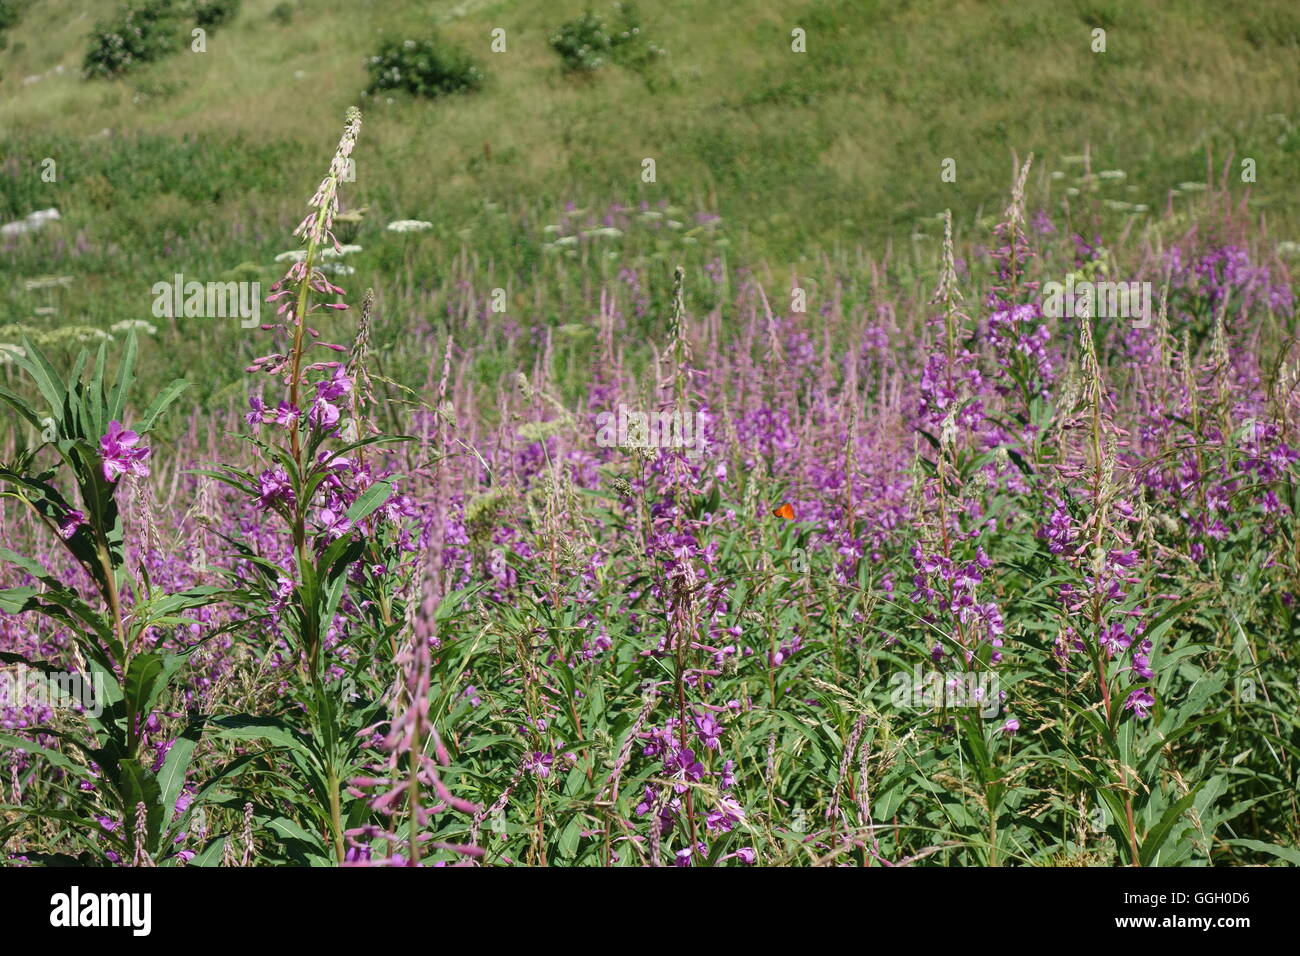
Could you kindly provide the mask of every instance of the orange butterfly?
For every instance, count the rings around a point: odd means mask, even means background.
[[[772,512],[774,516],[780,517],[791,521],[795,520],[795,513],[791,504],[786,502]]]

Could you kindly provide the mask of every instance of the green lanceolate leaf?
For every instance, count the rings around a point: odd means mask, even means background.
[[[1141,843],[1139,850],[1139,861],[1142,866],[1148,866],[1152,864],[1176,822],[1195,800],[1197,791],[1195,789],[1167,808],[1158,823],[1149,832]]]
[[[174,380],[166,386],[148,408],[140,420],[137,430],[141,433],[151,430],[157,419],[180,395],[189,386],[189,382],[184,380]]]
[[[356,499],[346,512],[346,516],[349,522],[354,525],[368,516],[385,503],[393,492],[393,485],[385,481],[380,481],[373,484]]]
[[[210,723],[214,732],[227,738],[241,740],[263,740],[272,747],[298,751],[309,750],[309,741],[304,735],[279,718],[258,717],[247,714],[213,718]]]
[[[186,780],[186,774],[202,736],[204,721],[200,718],[191,721],[182,733],[171,745],[158,776],[160,791],[160,799],[163,809],[162,826],[168,827],[175,813],[175,805]]]

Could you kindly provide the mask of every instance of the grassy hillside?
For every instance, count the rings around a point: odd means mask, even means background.
[[[147,316],[150,286],[179,272],[201,279],[278,275],[270,260],[286,249],[306,198],[283,184],[310,182],[348,104],[363,105],[366,123],[344,207],[369,209],[349,238],[364,247],[352,285],[374,282],[382,299],[400,288],[430,312],[441,311],[457,262],[477,261],[498,286],[509,284],[516,321],[561,324],[592,308],[591,285],[629,263],[678,261],[810,270],[823,255],[857,258],[858,250],[932,267],[941,210],[952,208],[960,241],[986,242],[1011,178],[1013,154],[1036,153],[1030,203],[1074,222],[1085,199],[1090,228],[1114,237],[1171,208],[1174,220],[1199,194],[1179,184],[1218,181],[1281,239],[1295,239],[1300,168],[1299,7],[1285,0],[1228,9],[1212,2],[778,2],[735,0],[724,9],[678,1],[640,4],[645,35],[668,54],[644,72],[612,66],[593,76],[566,76],[546,39],[561,21],[582,11],[582,2],[355,3],[342,0],[286,3],[245,0],[235,20],[210,35],[205,53],[181,52],[112,81],[80,78],[90,28],[119,6],[107,0],[33,0],[0,51],[0,219],[56,206],[64,219],[39,235],[5,244],[10,282],[0,298],[0,323],[110,323]],[[484,90],[430,101],[365,96],[365,60],[386,37],[423,37],[434,31],[479,58],[488,76]],[[555,247],[559,235],[617,220],[625,234],[596,248]],[[191,329],[172,344],[183,359],[195,348],[247,349],[232,333]],[[400,217],[430,220],[435,228],[415,239],[387,233],[383,225]],[[70,287],[27,291],[24,281],[52,273],[73,277]],[[1256,160],[1258,183],[1240,183],[1240,158]],[[807,53],[791,52],[791,29],[807,31]],[[490,52],[491,30],[506,29],[507,52]],[[40,180],[46,157],[57,161],[58,182]],[[1106,53],[1091,52],[1094,28],[1106,30]],[[656,159],[657,183],[640,179],[646,157]],[[956,182],[940,180],[946,158],[956,162]],[[650,203],[652,219],[620,213]]]
[[[1225,7],[1211,2],[832,2],[781,4],[765,0],[737,0],[720,11],[688,2],[642,3],[645,33],[669,55],[644,75],[615,68],[588,80],[562,77],[546,37],[583,3],[301,2],[288,25],[268,17],[277,0],[246,0],[234,24],[215,32],[204,55],[184,52],[114,83],[78,79],[87,32],[111,1],[37,0],[13,31],[9,50],[1,54],[6,151],[22,160],[25,149],[137,133],[281,146],[284,153],[247,159],[265,178],[289,176],[308,158],[365,86],[363,62],[384,36],[425,36],[433,26],[483,60],[490,79],[485,92],[432,103],[384,102],[369,110],[362,196],[391,216],[464,212],[480,201],[658,199],[714,205],[773,255],[795,257],[828,238],[856,243],[950,205],[962,220],[994,200],[1006,186],[1012,148],[1042,156],[1044,174],[1089,144],[1098,168],[1123,168],[1135,190],[1119,198],[1150,205],[1165,201],[1166,191],[1234,155],[1258,160],[1258,207],[1286,214],[1286,198],[1300,177],[1299,8],[1282,0]],[[204,172],[214,180],[242,183],[224,204],[236,204],[252,184],[229,167],[239,160],[223,155]],[[74,168],[52,198],[75,208],[89,199]],[[643,157],[657,158],[660,182],[649,187],[638,179]],[[808,53],[791,53],[790,30],[807,30]],[[958,182],[940,183],[940,162],[957,160]],[[507,52],[491,53],[489,32],[507,30]],[[1107,52],[1090,52],[1093,27],[1107,30]]]

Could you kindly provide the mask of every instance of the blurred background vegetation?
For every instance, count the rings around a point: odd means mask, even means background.
[[[150,286],[179,272],[195,280],[273,278],[335,143],[347,105],[365,110],[354,185],[345,186],[341,239],[361,246],[338,279],[357,303],[367,284],[380,294],[379,346],[399,344],[414,325],[437,333],[450,313],[479,310],[494,286],[509,288],[510,322],[525,329],[591,322],[600,285],[630,266],[657,276],[645,322],[658,322],[672,263],[687,263],[695,308],[712,307],[704,266],[749,267],[782,277],[826,269],[864,275],[885,256],[889,281],[918,283],[936,262],[944,208],[952,209],[960,243],[986,243],[1005,203],[1015,158],[1035,153],[1029,210],[1045,209],[1061,227],[1122,236],[1158,218],[1178,226],[1206,184],[1219,184],[1279,240],[1296,240],[1300,153],[1300,8],[1294,1],[921,0],[732,0],[725,4],[644,0],[637,6],[638,54],[601,56],[595,67],[567,69],[556,32],[589,9],[617,30],[622,16],[609,2],[244,0],[212,19],[203,54],[189,50],[194,0],[183,0],[174,51],[108,79],[83,77],[93,43],[123,12],[122,0],[0,0],[0,222],[54,206],[62,217],[34,234],[0,239],[0,327],[92,327],[152,318]],[[211,402],[239,391],[241,365],[268,345],[229,320],[182,320],[159,329],[155,358],[197,380],[194,399]],[[455,64],[474,63],[482,79],[435,97],[376,87],[368,58],[409,41],[437,44]],[[527,357],[520,350],[477,370],[487,379]],[[384,227],[399,218],[429,221],[428,230],[399,234]],[[1240,161],[1255,160],[1257,183],[1240,182]],[[805,30],[807,53],[791,52],[791,30]],[[956,183],[940,180],[945,158],[956,160]],[[656,160],[656,183],[641,180],[644,158]],[[40,178],[46,158],[56,161],[57,183]],[[1097,28],[1106,30],[1106,52],[1091,51]],[[505,31],[505,53],[491,49],[497,28]],[[340,320],[336,338],[347,341],[351,318]]]

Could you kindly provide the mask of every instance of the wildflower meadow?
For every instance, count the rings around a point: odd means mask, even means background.
[[[1002,141],[993,199],[973,207],[941,148],[922,174],[951,195],[876,248],[829,239],[782,258],[780,229],[749,242],[746,199],[721,209],[705,182],[655,196],[673,152],[628,156],[628,179],[644,198],[589,201],[480,194],[462,235],[435,205],[393,204],[367,166],[372,121],[439,124],[439,105],[493,94],[492,13],[477,44],[389,39],[302,138],[311,162],[268,155],[254,197],[247,229],[175,231],[137,255],[127,243],[150,227],[123,212],[121,236],[91,232],[55,181],[37,195],[46,142],[30,128],[0,166],[6,308],[0,351],[0,856],[12,868],[761,867],[1284,868],[1300,864],[1300,375],[1293,205],[1253,206],[1252,184],[1275,168],[1231,149],[1195,155],[1200,171],[1135,197],[1104,142],[1046,149],[1029,133]],[[528,37],[568,98],[600,83],[665,83],[677,54],[657,4]],[[185,189],[183,167],[222,164],[220,145],[137,142],[130,159],[116,133],[91,155],[68,142],[67,190]],[[198,6],[213,47],[308,10],[248,2]],[[189,35],[180,4],[134,5],[151,83],[183,70],[149,11]],[[121,84],[131,56],[97,34],[76,84]],[[1275,125],[1268,142],[1296,163],[1300,137]],[[796,17],[771,42],[797,58]],[[173,170],[129,186],[131,167]],[[447,190],[473,188],[449,168]]]

